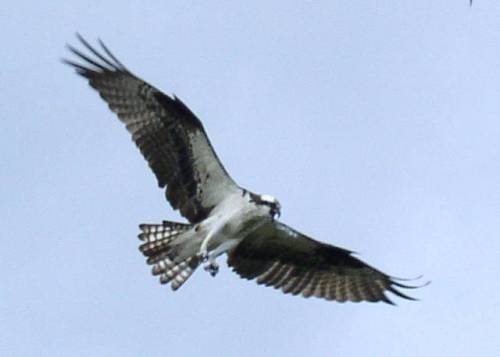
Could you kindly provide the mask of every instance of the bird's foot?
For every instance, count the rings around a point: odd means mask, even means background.
[[[209,259],[209,255],[207,250],[200,250],[197,255],[200,260],[201,263],[206,263]]]
[[[204,268],[205,271],[209,272],[212,277],[215,277],[219,270],[219,265],[214,261],[210,261]]]

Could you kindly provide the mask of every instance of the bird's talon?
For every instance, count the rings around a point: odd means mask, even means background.
[[[209,257],[208,252],[201,252],[197,254],[199,255],[198,256],[200,260],[202,263],[206,263],[208,261]]]
[[[213,262],[205,266],[204,269],[205,271],[209,272],[212,277],[215,277],[219,270],[219,267],[217,263]]]

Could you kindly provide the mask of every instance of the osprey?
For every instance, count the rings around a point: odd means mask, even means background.
[[[174,209],[178,210],[190,223],[164,221],[159,224],[141,224],[139,238],[143,242],[140,249],[162,284],[170,283],[173,291],[182,286],[201,263],[213,277],[218,273],[217,256],[228,254],[227,264],[244,279],[256,279],[257,283],[280,289],[284,292],[307,297],[313,296],[340,302],[349,301],[392,302],[385,293],[390,292],[404,299],[414,300],[396,288],[416,288],[402,284],[399,279],[388,275],[370,266],[353,256],[351,251],[314,240],[277,220],[280,215],[281,205],[273,196],[256,194],[237,185],[224,168],[209,140],[202,124],[193,112],[176,96],[168,96],[130,72],[109,50],[100,39],[101,53],[79,35],[76,36],[89,53],[85,54],[72,46],[66,46],[83,64],[71,60],[63,59],[90,83],[124,124],[157,178],[159,187],[166,188],[166,198]]]

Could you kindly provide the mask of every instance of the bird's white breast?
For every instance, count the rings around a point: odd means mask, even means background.
[[[250,233],[264,223],[270,220],[269,212],[264,207],[256,205],[249,200],[249,196],[239,193],[230,196],[214,209],[213,213],[205,220],[208,225],[208,229],[213,234],[213,238],[208,249],[215,249],[223,244],[227,241],[233,241],[237,244]]]

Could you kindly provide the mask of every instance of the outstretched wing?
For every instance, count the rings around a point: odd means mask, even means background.
[[[314,240],[279,222],[275,222],[262,227],[247,237],[229,254],[228,265],[243,278],[252,279],[257,278],[257,283],[281,289],[285,293],[307,297],[313,296],[340,302],[351,301],[355,302],[364,301],[376,302],[381,301],[392,304],[392,302],[384,293],[388,291],[400,297],[411,300],[415,300],[395,288],[414,288],[395,281],[396,279],[385,274],[354,257],[350,251],[320,242]]]
[[[62,60],[76,69],[78,74],[88,79],[89,83],[108,104],[110,109],[115,112],[131,134],[134,141],[149,164],[157,179],[160,187],[166,187],[166,197],[174,209],[178,209],[191,223],[199,222],[208,216],[211,210],[229,194],[239,189],[223,167],[210,143],[205,131],[200,121],[179,98],[168,96],[134,75],[120,63],[101,41],[99,40],[103,53],[101,53],[88,44],[81,36],[77,35],[84,47],[89,51],[89,56],[68,45],[69,50],[81,60],[84,64],[68,60]]]

